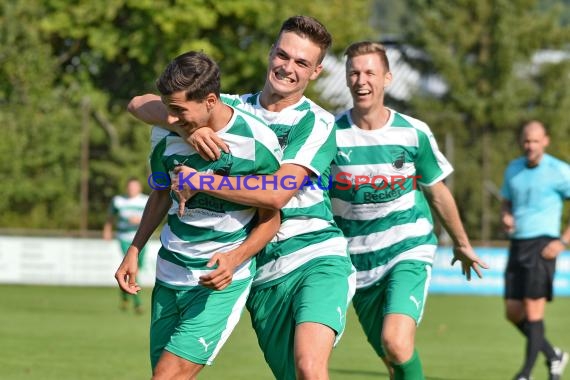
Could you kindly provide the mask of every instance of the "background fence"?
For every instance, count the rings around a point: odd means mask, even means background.
[[[97,239],[29,237],[0,236],[0,283],[22,284],[116,286],[114,274],[122,259],[118,242]],[[484,271],[484,279],[473,278],[469,283],[461,274],[459,263],[451,267],[452,251],[450,247],[440,247],[437,252],[433,268],[430,292],[435,293],[494,295],[501,295],[503,291],[503,273],[507,260],[507,247],[475,247],[477,253],[491,268]],[[558,258],[555,282],[555,295],[560,296],[570,296],[570,252],[566,251]],[[156,256],[161,243],[157,240],[151,240],[148,245],[143,268],[139,275],[139,283],[143,286],[152,286],[154,283]]]

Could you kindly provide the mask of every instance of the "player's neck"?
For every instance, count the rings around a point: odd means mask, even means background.
[[[233,109],[227,105],[219,101],[216,105],[212,111],[212,115],[210,119],[209,124],[210,128],[216,132],[225,128],[230,121],[233,115]]]
[[[371,130],[380,129],[384,127],[388,121],[391,113],[389,109],[382,105],[369,108],[368,109],[356,107],[351,110],[351,118],[355,125],[361,129],[366,130]]]
[[[286,108],[299,102],[299,100],[303,97],[303,93],[297,93],[285,96],[271,91],[264,88],[264,89],[261,93],[259,101],[262,107],[269,111],[274,112],[279,112]]]

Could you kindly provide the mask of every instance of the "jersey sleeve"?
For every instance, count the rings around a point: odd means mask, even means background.
[[[235,107],[242,105],[244,102],[243,98],[239,95],[227,94],[221,94],[220,97],[223,103],[230,106]]]
[[[165,165],[163,159],[162,160],[166,147],[166,140],[170,132],[164,129],[158,127],[154,127],[152,131],[151,138],[151,151],[149,157],[149,162],[153,178],[156,180],[159,178],[167,177],[161,173],[164,173],[168,174],[168,170]]]
[[[453,168],[449,162],[440,151],[434,136],[427,126],[425,124],[424,129],[418,129],[418,156],[415,164],[417,173],[416,173],[419,177],[418,182],[425,186],[430,186],[446,178],[453,170]]]
[[[302,166],[310,170],[317,176],[322,174],[330,165],[336,153],[336,149],[335,132],[336,128],[333,115],[327,114],[318,114],[308,111],[298,124],[294,126],[289,135],[287,140],[287,144],[284,150],[282,164],[290,163]]]
[[[558,190],[564,199],[570,199],[570,165],[564,162],[561,162],[559,171],[560,173],[560,181],[558,186]]]

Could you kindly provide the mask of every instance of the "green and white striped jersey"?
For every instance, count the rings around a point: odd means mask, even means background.
[[[117,239],[125,241],[132,241],[140,224],[128,222],[131,217],[141,218],[149,196],[145,194],[140,194],[131,198],[126,195],[117,195],[113,197],[109,207],[109,214],[110,214],[116,217],[115,227]]]
[[[374,130],[362,130],[352,123],[349,110],[337,115],[337,151],[332,168],[333,182],[331,196],[335,220],[347,238],[352,262],[357,271],[357,289],[373,285],[399,261],[411,259],[432,263],[437,240],[433,230],[433,220],[427,200],[418,185],[429,186],[441,181],[454,170],[439,150],[433,134],[424,122],[391,110],[391,116],[384,127]]]
[[[275,133],[283,150],[283,157],[281,164],[289,163],[299,165],[309,169],[313,174],[309,179],[314,185],[301,188],[282,210],[282,224],[276,236],[257,258],[258,267],[253,286],[270,286],[290,273],[317,258],[336,256],[347,257],[347,243],[340,230],[334,222],[329,195],[327,189],[331,163],[336,151],[334,116],[317,105],[306,97],[302,97],[300,101],[279,112],[271,112],[262,107],[259,101],[260,93],[239,96],[225,95],[221,98],[227,103],[252,113],[264,120]]]
[[[165,286],[178,289],[187,289],[198,284],[199,277],[214,270],[205,266],[215,252],[225,252],[235,248],[244,241],[256,222],[256,208],[222,200],[200,192],[187,202],[184,217],[179,217],[177,213],[178,205],[176,197],[172,194],[173,203],[168,213],[168,221],[161,233],[162,246],[157,256],[156,280]],[[202,159],[197,152],[176,134],[160,128],[153,128],[152,139],[151,167],[154,175],[158,173],[171,173],[175,166],[182,163],[202,172],[243,177],[255,174],[271,174],[278,170],[281,152],[276,135],[263,122],[253,115],[234,108],[234,113],[228,125],[216,133],[229,146],[231,154],[223,154],[221,158],[213,162]],[[255,262],[252,258],[236,269],[233,280],[252,278],[255,270]]]

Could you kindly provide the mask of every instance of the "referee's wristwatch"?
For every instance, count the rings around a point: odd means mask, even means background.
[[[570,242],[562,237],[559,238],[559,239],[562,244],[566,247],[568,247],[570,243]]]

